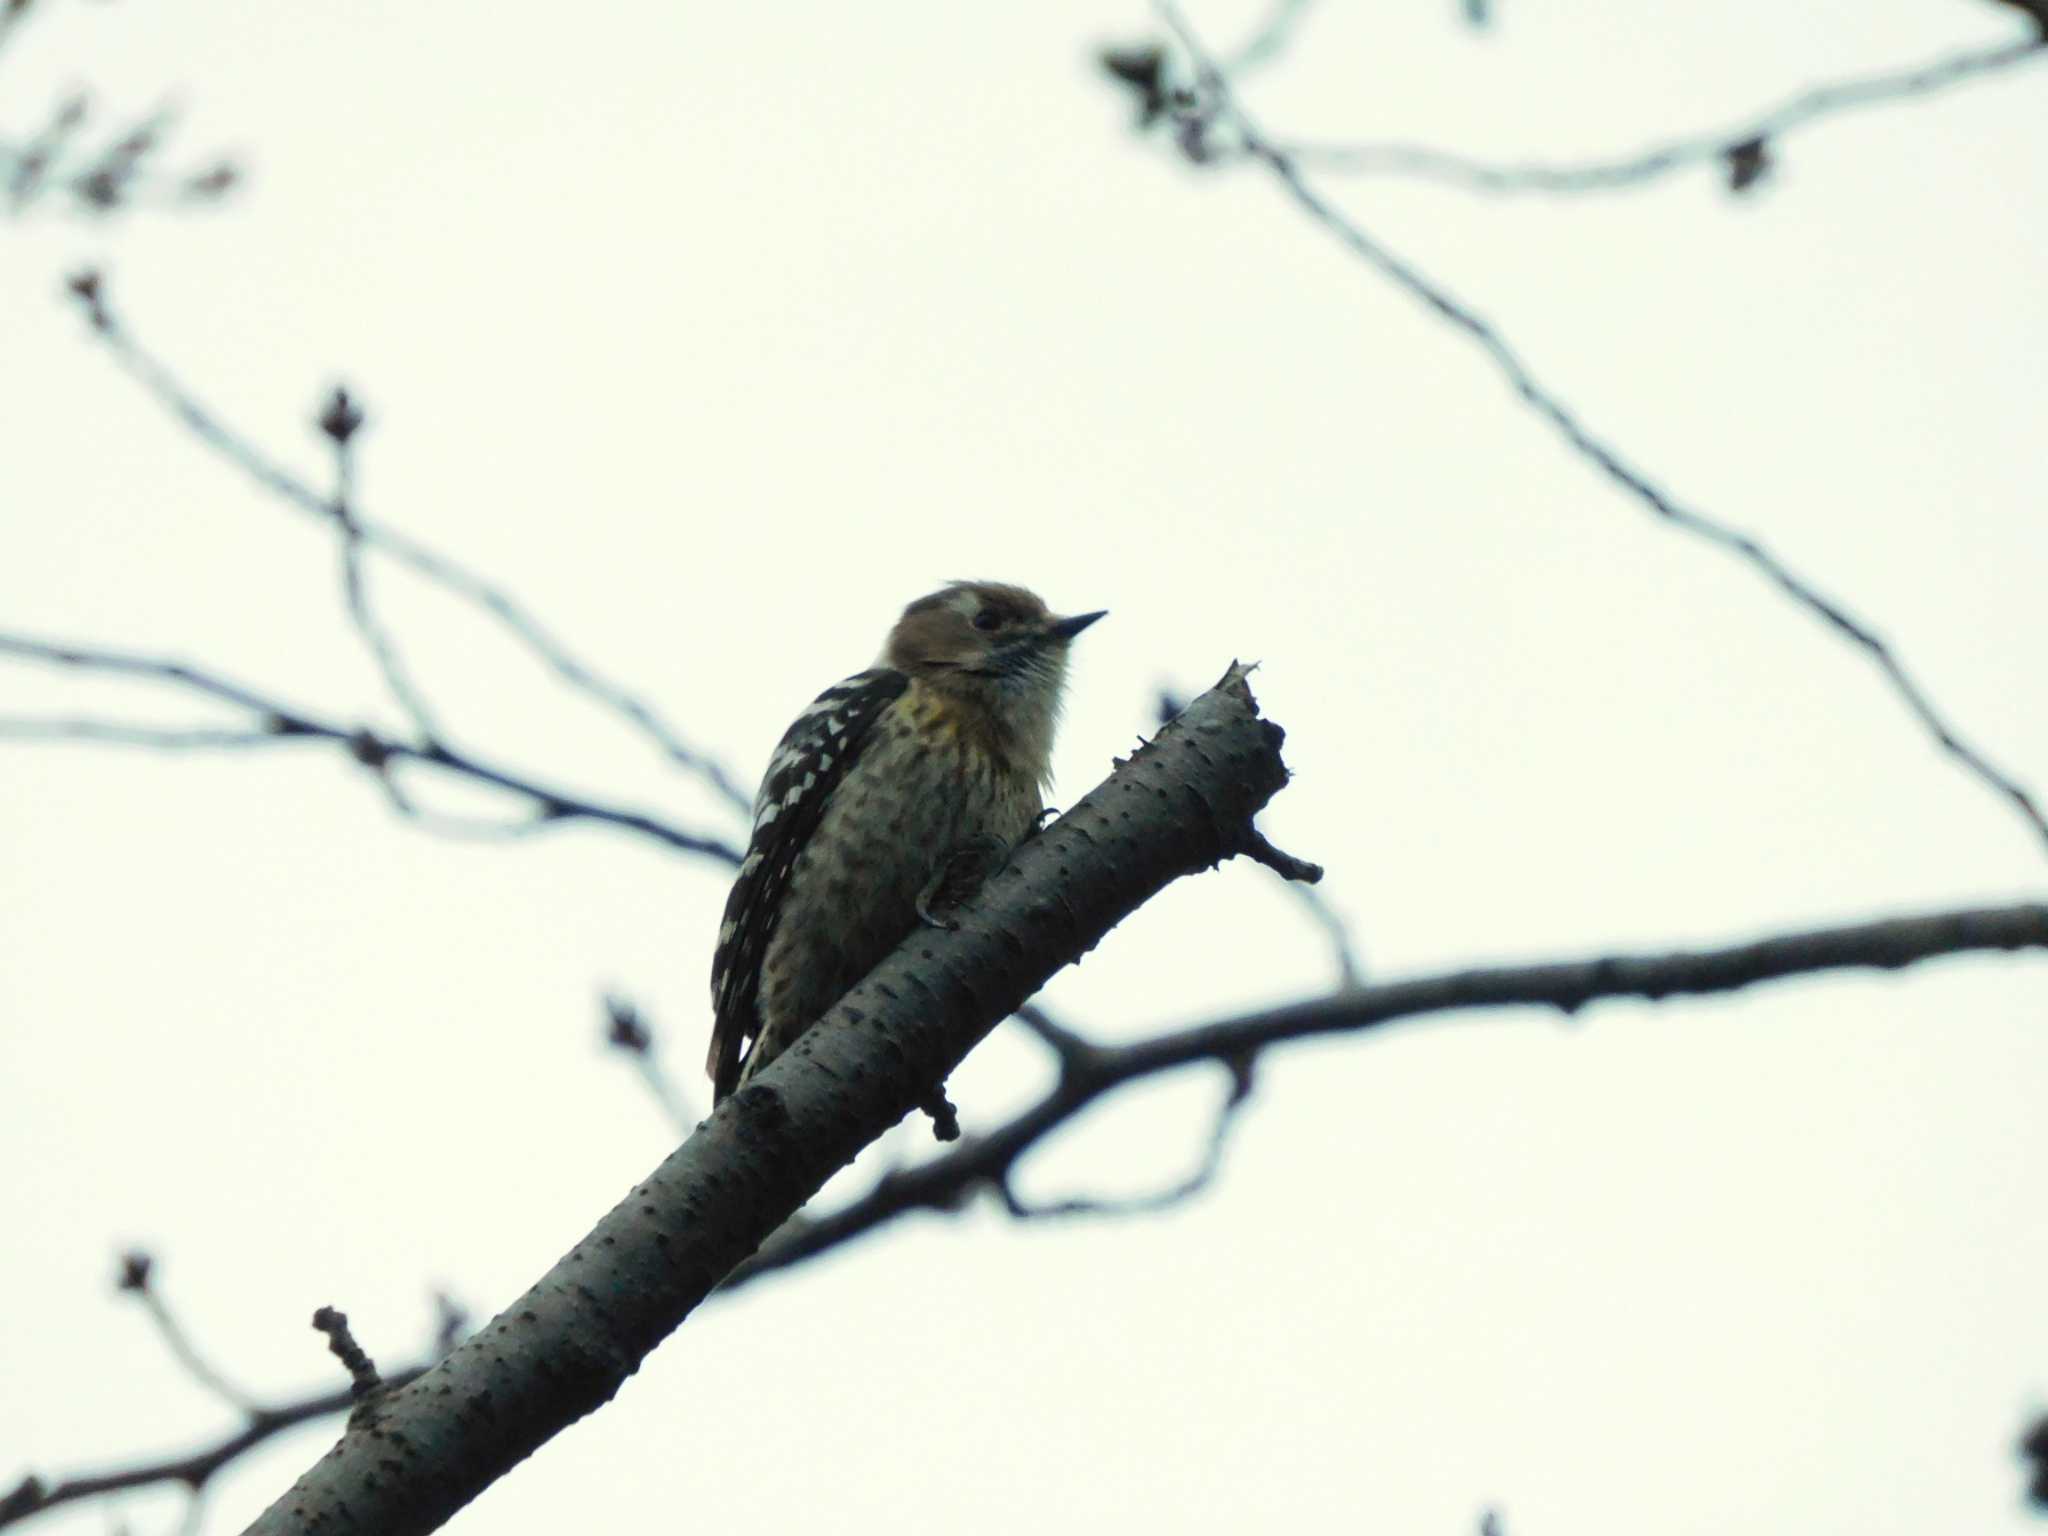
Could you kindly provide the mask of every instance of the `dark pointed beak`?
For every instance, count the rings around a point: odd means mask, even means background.
[[[1048,634],[1056,639],[1069,640],[1106,615],[1107,609],[1064,618],[1054,621],[1048,628]]]

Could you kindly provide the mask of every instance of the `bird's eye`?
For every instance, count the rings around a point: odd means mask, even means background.
[[[992,632],[1002,627],[1004,620],[1001,614],[992,610],[982,610],[976,614],[972,621],[973,627],[984,632]]]

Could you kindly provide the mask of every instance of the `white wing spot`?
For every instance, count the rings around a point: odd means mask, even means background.
[[[835,736],[843,734],[845,728],[844,723],[835,715],[828,716],[824,724],[828,733]]]
[[[762,808],[755,825],[757,830],[770,826],[777,818],[782,808],[780,804],[770,803]]]

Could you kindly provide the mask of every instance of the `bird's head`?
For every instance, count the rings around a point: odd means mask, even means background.
[[[1063,679],[1071,639],[1104,615],[1102,611],[1073,616],[1055,616],[1037,595],[1022,587],[1001,583],[960,581],[910,603],[892,630],[882,660],[884,665],[936,683],[951,681],[994,684],[1007,692],[1045,691],[1056,697]]]
[[[1100,611],[1072,616],[1054,615],[1037,595],[1022,587],[998,582],[957,582],[909,604],[890,633],[880,664],[904,672],[945,703],[946,710],[966,729],[989,742],[1043,784],[1049,779],[1051,747],[1060,709],[1070,642],[1104,614]]]

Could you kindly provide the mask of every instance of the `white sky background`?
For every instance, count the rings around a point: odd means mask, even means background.
[[[947,577],[993,575],[1113,616],[1081,641],[1058,769],[1071,802],[1134,740],[1162,683],[1192,691],[1244,655],[1298,777],[1264,819],[1283,847],[1321,861],[1376,973],[1683,943],[2042,891],[2042,850],[2006,807],[1935,750],[1867,663],[1744,567],[1655,523],[1521,409],[1471,346],[1341,252],[1250,169],[1203,175],[1135,136],[1090,47],[1151,30],[1138,7],[55,6],[0,60],[0,128],[19,138],[76,82],[117,112],[176,97],[190,159],[231,147],[254,181],[218,212],[95,225],[47,213],[0,228],[0,627],[182,654],[334,714],[398,722],[342,616],[330,532],[255,493],[138,394],[57,295],[64,271],[103,261],[116,307],[232,419],[317,479],[313,403],[340,376],[367,400],[362,505],[512,586],[575,645],[753,777],[793,711],[872,654],[897,606]],[[1469,1531],[1488,1503],[1523,1533],[2023,1530],[2012,1439],[2048,1398],[2046,967],[2001,957],[1661,1006],[1453,1020],[1268,1056],[1218,1188],[1168,1217],[1098,1225],[927,1218],[702,1310],[619,1395],[456,1518],[458,1531],[1072,1529]],[[196,1444],[231,1423],[109,1286],[120,1246],[150,1246],[170,1301],[221,1368],[265,1396],[341,1381],[306,1317],[331,1301],[387,1363],[425,1341],[437,1284],[488,1316],[560,1254],[673,1143],[653,1103],[597,1040],[605,986],[641,1001],[694,1093],[723,870],[595,830],[482,848],[423,836],[329,752],[184,757],[10,745],[0,769],[0,1483]],[[2048,785],[2041,371],[2048,316],[2048,75],[2039,67],[1795,135],[1772,182],[1737,201],[1705,170],[1611,197],[1496,200],[1386,179],[1341,188],[1356,215],[1498,323],[1587,420],[1688,502],[1754,531],[1884,632],[1989,755]],[[1312,11],[1292,55],[1247,86],[1273,131],[1569,160],[1731,124],[1804,85],[2016,35],[2000,7],[1957,0],[1522,6],[1475,36],[1447,0]],[[1265,870],[1233,866],[1174,888],[1049,989],[1073,1023],[1117,1039],[1324,987],[1326,947]],[[735,833],[709,801],[470,614],[382,567],[376,597],[459,740],[574,785]],[[1030,1165],[1030,1191],[1151,1187],[1196,1157],[1219,1084],[1198,1076],[1115,1100]],[[333,1423],[280,1440],[213,1491],[208,1528],[236,1530],[321,1452]],[[192,715],[181,700],[7,668],[0,708]],[[970,1123],[1022,1098],[1046,1070],[1031,1043],[999,1034],[955,1081]],[[1219,47],[1243,36],[1255,7],[1195,12]],[[164,1492],[122,1508],[144,1532],[176,1521]],[[33,1529],[105,1531],[87,1506]]]

